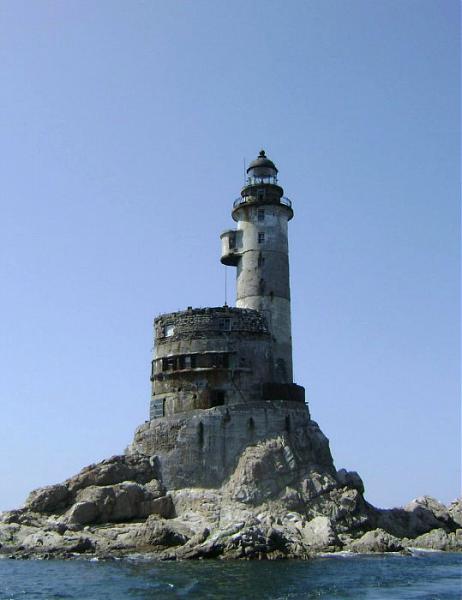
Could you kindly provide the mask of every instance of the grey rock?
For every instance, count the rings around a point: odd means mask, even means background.
[[[349,547],[352,551],[360,553],[368,553],[397,552],[403,550],[403,546],[402,541],[381,529],[376,529],[365,533],[362,537],[350,543]]]
[[[57,484],[40,488],[35,490],[30,493],[26,501],[25,506],[30,511],[46,513],[52,513],[64,509],[69,498],[69,491],[66,485],[62,484]]]
[[[126,481],[133,481],[141,484],[149,482],[156,477],[156,470],[147,457],[136,454],[129,455],[118,455],[110,458],[99,463],[90,465],[81,470],[81,472],[66,482],[69,491],[75,494],[81,489],[92,486],[103,486],[112,485]]]
[[[80,490],[77,495],[76,502],[66,514],[68,522],[83,525],[95,523],[120,522],[138,518],[145,518],[151,514],[158,514],[167,518],[173,515],[173,505],[170,496],[157,496],[162,490],[161,486],[154,484],[146,486],[132,482],[125,482],[107,486],[91,486]]]
[[[314,550],[326,550],[333,546],[340,546],[341,544],[329,518],[323,516],[319,516],[306,523],[301,530],[302,538],[303,542],[310,548]]]
[[[232,500],[255,505],[268,498],[278,495],[288,484],[296,479],[296,464],[294,456],[283,435],[275,439],[269,440],[247,448],[240,458],[235,471],[225,487],[225,491]]]
[[[344,469],[340,469],[336,475],[337,480],[342,487],[344,486],[358,490],[360,494],[364,494],[364,485],[362,479],[356,471],[347,471]]]
[[[462,527],[462,498],[459,498],[451,503],[448,508],[448,512],[450,516],[453,521],[457,526]]]
[[[459,529],[457,532],[448,533],[445,529],[440,528],[431,531],[416,538],[411,540],[407,540],[407,544],[412,547],[444,551],[462,551],[462,530]]]
[[[139,533],[139,541],[142,546],[167,547],[183,545],[194,536],[194,532],[182,522],[167,521],[156,516],[149,516]]]

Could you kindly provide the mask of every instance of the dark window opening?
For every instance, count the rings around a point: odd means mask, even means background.
[[[225,391],[221,390],[215,390],[211,392],[211,407],[224,405],[225,401]]]
[[[219,320],[218,325],[218,326],[220,330],[229,331],[231,328],[231,319],[229,318],[223,318]]]
[[[257,214],[257,218],[259,222],[263,222],[265,218],[265,210],[263,209],[258,209]]]
[[[261,201],[264,200],[265,196],[265,191],[264,189],[261,189],[257,190],[257,200]]]
[[[198,443],[200,447],[203,447],[204,443],[204,427],[202,422],[200,422],[198,426]]]
[[[176,361],[175,357],[164,357],[166,358],[162,358],[162,371],[168,371],[175,370],[176,366]]]
[[[258,235],[258,243],[264,243],[265,239],[265,233],[263,232],[259,232]]]
[[[264,263],[264,258],[262,253],[260,251],[258,258],[258,266],[261,267]]]
[[[288,414],[285,418],[285,429],[289,434],[291,430],[291,422],[290,417]]]
[[[251,416],[248,421],[248,427],[250,430],[254,430],[255,428],[255,423],[253,418]]]

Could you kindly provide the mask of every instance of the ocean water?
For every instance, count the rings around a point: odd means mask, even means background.
[[[412,600],[416,599],[449,600],[462,598],[462,554],[418,553],[414,556],[387,555],[367,556],[335,556],[307,561],[291,561],[231,562],[215,560],[191,562],[170,562],[162,563],[145,560],[141,557],[114,561],[100,561],[79,559],[67,561],[57,560],[0,560],[0,600],[35,599],[117,600],[134,599],[138,600],[179,598],[204,599],[255,599],[289,600],[319,598]]]

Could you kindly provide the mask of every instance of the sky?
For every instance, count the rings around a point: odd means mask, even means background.
[[[279,179],[296,213],[289,226],[295,382],[305,387],[311,413],[329,439],[336,466],[360,472],[369,502],[381,507],[399,506],[427,493],[447,503],[460,494],[460,212],[460,92],[459,3],[455,0],[255,0],[47,1],[1,0],[0,5],[0,475],[0,511],[20,506],[33,488],[62,481],[87,465],[124,451],[136,427],[148,418],[153,317],[165,311],[224,304],[224,269],[220,262],[220,233],[233,225],[230,207],[242,188],[244,167],[263,147],[279,168]],[[228,269],[228,303],[233,303],[233,268]]]

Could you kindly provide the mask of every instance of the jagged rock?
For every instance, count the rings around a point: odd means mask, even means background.
[[[83,525],[91,523],[100,523],[125,521],[136,518],[144,518],[153,513],[169,518],[172,514],[173,510],[172,499],[168,496],[157,497],[161,491],[161,487],[157,485],[144,486],[130,481],[108,486],[90,486],[79,491],[77,495],[77,501],[68,512],[67,517],[69,522]]]
[[[306,523],[301,531],[303,543],[314,550],[325,550],[332,546],[337,546],[341,545],[339,540],[333,528],[330,520],[326,517],[319,516]]]
[[[448,508],[448,512],[450,516],[454,523],[460,527],[462,527],[462,498],[459,498],[451,503]]]
[[[361,553],[390,552],[397,552],[403,550],[403,545],[400,540],[381,529],[376,529],[365,533],[361,538],[360,538],[352,542],[348,547],[355,552]]]
[[[188,527],[184,523],[171,521],[166,521],[155,516],[150,516],[144,524],[139,533],[139,540],[142,545],[158,547],[167,547],[183,545],[194,536],[194,532]]]
[[[80,553],[94,550],[94,545],[88,537],[83,536],[67,535],[63,536],[55,532],[44,532],[40,531],[29,535],[24,538],[21,545],[26,550],[38,550],[42,553],[64,552],[73,552]]]
[[[448,510],[445,506],[432,497],[424,496],[416,499],[404,507],[404,510],[411,515],[409,527],[416,532],[428,531],[441,526],[441,524],[450,525],[451,519]]]
[[[347,471],[344,469],[340,469],[336,475],[337,480],[341,487],[347,487],[358,490],[360,494],[364,494],[364,485],[362,479],[356,471]]]
[[[26,501],[25,506],[28,510],[35,512],[50,513],[64,509],[69,496],[69,491],[66,485],[62,484],[57,484],[44,487],[35,490],[30,493]]]
[[[381,528],[397,537],[406,538],[413,538],[427,533],[432,530],[441,528],[449,532],[456,529],[458,525],[454,520],[446,507],[434,499],[426,496],[414,500],[403,508],[397,508],[389,510],[380,510],[376,509],[374,517],[376,526]]]
[[[226,492],[232,500],[255,505],[271,497],[275,496],[291,482],[296,479],[297,465],[295,457],[285,438],[282,436],[257,444],[246,449],[240,458],[237,467],[225,488]]]
[[[68,521],[73,524],[84,525],[96,522],[99,516],[98,508],[95,502],[89,501],[82,501],[74,504],[68,513]]]
[[[338,487],[338,481],[330,474],[325,472],[321,473],[315,471],[311,471],[301,480],[301,489],[303,498],[305,502],[309,501]]]
[[[143,484],[148,482],[157,477],[157,472],[155,468],[151,463],[148,457],[135,454],[130,455],[117,455],[110,458],[99,463],[90,465],[81,470],[79,474],[65,482],[69,491],[75,494],[81,489],[93,486],[105,486],[120,483],[127,481],[131,481]]]
[[[334,469],[327,439],[302,409],[291,409],[289,416],[273,405],[257,404],[251,409],[255,427],[246,427],[250,409],[218,407],[146,426],[126,456],[117,456],[88,467],[62,484],[34,490],[24,508],[0,516],[0,552],[21,556],[66,556],[75,552],[95,553],[102,557],[136,551],[151,552],[162,559],[215,557],[230,558],[307,558],[317,553],[346,548],[359,552],[388,552],[414,546],[455,551],[462,548],[462,503],[459,499],[448,508],[430,497],[419,498],[403,508],[388,511],[375,509],[364,500],[362,481],[357,473]],[[287,428],[283,434],[269,436],[264,420],[270,420],[274,429]],[[197,433],[198,422],[203,424],[200,448]],[[229,449],[223,441],[229,438],[234,442]],[[160,434],[163,442],[156,448],[155,441]],[[141,455],[149,448],[152,454]]]
[[[455,551],[462,551],[462,530],[450,533],[441,528],[439,529],[435,529],[412,540],[406,540],[407,545],[413,547],[444,551],[450,550]]]
[[[306,503],[306,513],[309,518],[313,518],[319,516],[327,516],[335,525],[337,532],[363,527],[368,523],[369,517],[364,501],[360,493],[355,489],[343,488],[341,489],[335,489],[327,493],[321,495]]]

